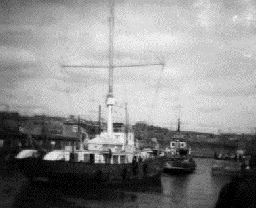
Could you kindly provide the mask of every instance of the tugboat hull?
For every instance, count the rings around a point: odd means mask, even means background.
[[[196,165],[193,159],[192,158],[189,160],[177,159],[169,161],[165,163],[165,168],[164,166],[163,172],[169,174],[189,174],[194,172],[196,168]]]
[[[189,174],[194,172],[195,170],[195,168],[180,168],[174,167],[172,168],[164,168],[163,172],[169,174],[177,175],[184,174]]]

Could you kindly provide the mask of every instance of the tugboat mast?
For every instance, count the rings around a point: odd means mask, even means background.
[[[180,118],[178,118],[178,121],[177,132],[180,132]]]

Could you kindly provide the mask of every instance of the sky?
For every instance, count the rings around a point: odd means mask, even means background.
[[[181,117],[181,129],[187,131],[245,133],[255,133],[256,121],[256,74],[255,70],[256,60],[256,2],[251,0],[123,0],[115,0],[114,59],[114,65],[144,64],[165,62],[165,67],[155,66],[114,69],[114,95],[118,104],[114,109],[114,120],[124,120],[124,103],[128,102],[129,119],[132,124],[139,121],[176,130],[177,119]],[[42,114],[58,116],[79,115],[84,118],[93,119],[98,119],[98,106],[102,105],[103,117],[107,115],[105,100],[108,92],[108,69],[90,68],[63,68],[62,65],[108,65],[109,30],[108,26],[109,8],[109,0],[6,0],[0,2],[0,96],[1,102],[0,110],[5,110],[7,104],[10,111],[17,111],[26,115]]]

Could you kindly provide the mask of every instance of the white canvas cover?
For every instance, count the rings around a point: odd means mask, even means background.
[[[36,153],[37,155],[38,151],[33,149],[29,149],[25,150],[22,150],[21,153],[20,151],[16,157],[17,158],[19,159],[33,157]]]

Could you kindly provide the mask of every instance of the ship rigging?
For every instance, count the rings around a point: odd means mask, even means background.
[[[110,0],[110,14],[108,20],[109,18],[109,62],[108,66],[100,65],[61,65],[61,67],[66,68],[108,68],[109,72],[109,83],[108,92],[106,100],[106,104],[108,109],[108,115],[107,130],[109,137],[113,137],[113,108],[116,102],[115,103],[114,92],[114,79],[113,81],[114,68],[132,67],[136,67],[157,66],[162,66],[162,72],[164,69],[165,65],[164,61],[160,61],[157,63],[146,63],[140,64],[120,65],[114,65],[114,19],[115,21],[114,14],[115,0]],[[158,81],[158,85],[159,87],[160,78]],[[157,88],[156,93],[157,95],[158,89],[158,88]]]

